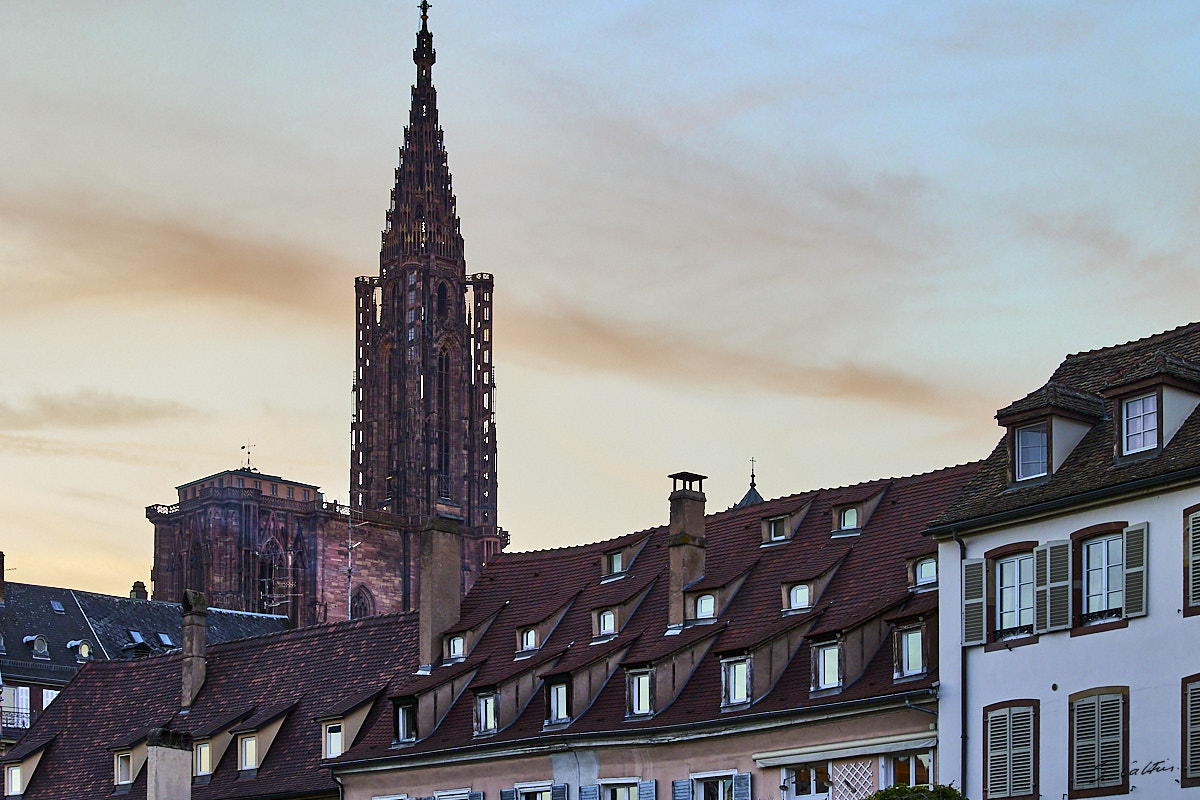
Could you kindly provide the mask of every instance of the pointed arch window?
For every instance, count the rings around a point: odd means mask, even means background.
[[[276,607],[280,601],[277,582],[284,578],[284,562],[282,550],[277,542],[272,539],[267,542],[262,549],[259,560],[258,610],[262,613],[277,613]]]
[[[368,588],[361,585],[355,589],[351,600],[350,615],[351,619],[361,619],[375,614],[375,603],[372,595]]]

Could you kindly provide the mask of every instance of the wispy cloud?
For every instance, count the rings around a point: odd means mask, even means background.
[[[174,401],[151,399],[84,389],[71,394],[44,394],[34,395],[22,405],[0,402],[0,431],[26,431],[40,429],[87,429],[123,427],[181,419],[195,415],[195,409]],[[9,446],[19,446],[20,442],[10,441]],[[38,443],[26,443],[36,449]]]
[[[42,310],[48,305],[102,300],[119,308],[151,302],[184,305],[206,300],[302,313],[307,319],[323,323],[342,321],[347,313],[340,304],[329,302],[329,293],[345,286],[344,273],[333,268],[335,257],[286,242],[246,236],[212,226],[137,209],[105,207],[87,200],[31,201],[0,195],[0,225],[9,228],[30,264],[0,263],[6,284],[0,306],[8,314]],[[4,260],[17,259],[15,245],[10,247]]]
[[[800,397],[862,400],[943,415],[977,415],[986,402],[959,391],[951,390],[902,371],[874,365],[841,361],[834,366],[736,350],[699,339],[687,339],[675,332],[600,317],[558,306],[553,313],[527,307],[516,311],[504,330],[508,352],[517,358],[524,356],[564,367],[630,375],[655,382],[738,391],[764,391]]]

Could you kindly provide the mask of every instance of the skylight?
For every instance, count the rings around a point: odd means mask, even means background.
[[[144,639],[142,635],[139,631],[135,630],[130,630],[129,633],[133,643],[138,644],[143,643]]]
[[[162,645],[169,647],[173,647],[174,645],[169,635],[165,633],[160,633],[156,634]]]
[[[50,602],[52,609],[55,613],[61,614],[65,614],[65,609],[62,603],[58,600],[52,599]]]

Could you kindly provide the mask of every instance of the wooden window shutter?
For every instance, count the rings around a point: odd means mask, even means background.
[[[672,800],[692,800],[692,783],[691,779],[681,779],[672,781]]]
[[[1034,632],[1039,633],[1069,629],[1072,624],[1071,581],[1071,555],[1072,543],[1068,540],[1051,541],[1034,549]]]
[[[1188,529],[1189,536],[1188,555],[1188,605],[1193,607],[1200,606],[1200,511],[1189,518]]]
[[[962,639],[963,646],[977,645],[986,643],[986,583],[987,561],[983,559],[970,559],[962,561],[962,614],[963,618]]]
[[[1184,773],[1186,778],[1200,778],[1200,681],[1187,684],[1185,695],[1184,721],[1185,727],[1185,756]]]
[[[1074,741],[1072,742],[1073,762],[1071,785],[1073,789],[1089,789],[1098,786],[1099,757],[1098,728],[1098,713],[1099,699],[1097,695],[1076,700],[1072,707]]]
[[[591,785],[581,785],[579,788],[579,800],[600,800],[600,786],[595,784]]]
[[[1009,708],[1010,792],[1012,796],[1019,796],[1033,794],[1035,790],[1034,781],[1034,709],[1030,706]]]
[[[637,785],[637,796],[638,800],[655,800],[656,792],[656,783],[654,779],[639,781]]]
[[[733,776],[732,786],[733,790],[732,796],[732,800],[751,800],[751,777],[750,773],[738,773]]]
[[[1124,720],[1123,707],[1124,697],[1120,694],[1107,694],[1098,696],[1098,785],[1104,787],[1121,785],[1125,768],[1123,761]]]
[[[553,784],[551,787],[551,800],[568,800],[568,786],[565,784]]]
[[[500,789],[500,800],[517,800],[517,792],[515,788]]]
[[[1001,798],[1010,796],[1009,708],[988,712],[986,720],[986,734],[987,738],[985,783],[987,796],[991,798]]]
[[[1124,565],[1124,617],[1144,616],[1147,612],[1148,523],[1141,523],[1124,529],[1123,553]]]

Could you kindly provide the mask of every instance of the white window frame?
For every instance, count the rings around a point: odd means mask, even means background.
[[[614,779],[602,779],[598,781],[600,793],[600,800],[638,800],[638,786],[641,778],[616,778]],[[625,797],[619,797],[622,793]]]
[[[1020,481],[1046,476],[1049,470],[1048,457],[1048,443],[1049,429],[1046,421],[1019,427],[1014,431],[1014,444],[1015,480]],[[1028,442],[1022,441],[1028,434],[1039,434],[1040,441]]]
[[[742,705],[751,702],[751,671],[750,658],[746,656],[722,660],[723,701],[725,705]]]
[[[345,726],[341,719],[323,723],[323,736],[322,734],[324,758],[335,758],[345,753]]]
[[[623,551],[617,550],[604,553],[604,574],[607,576],[615,576],[625,573],[624,564]]]
[[[552,724],[570,721],[569,706],[569,687],[567,681],[556,681],[548,684],[548,723]]]
[[[553,783],[552,781],[538,781],[534,782],[521,782],[513,784],[517,796],[517,800],[550,800]]]
[[[813,646],[813,657],[816,662],[814,690],[822,690],[836,688],[842,686],[841,663],[841,647],[840,643]],[[832,664],[834,675],[829,676],[829,669]]]
[[[1151,450],[1158,448],[1159,417],[1158,398],[1156,391],[1122,400],[1122,454],[1128,455]],[[1131,422],[1135,422],[1137,430],[1131,431]],[[1145,407],[1147,399],[1151,401],[1149,410]],[[1137,442],[1132,447],[1130,442]]]
[[[121,751],[114,754],[114,783],[119,786],[127,785],[133,783],[134,779],[133,755],[132,751]]]
[[[536,650],[538,646],[536,627],[528,627],[521,630],[520,635],[520,643],[522,651]]]
[[[805,583],[799,583],[791,586],[788,591],[789,610],[793,610],[812,608],[812,592],[810,584]],[[804,603],[797,602],[797,591],[803,589],[804,597]]]
[[[696,597],[695,602],[695,619],[714,619],[716,616],[716,596],[711,593],[705,593]]]
[[[702,788],[703,783],[715,780],[719,781],[718,800],[733,800],[733,780],[737,773],[735,769],[699,773],[693,773],[688,776],[692,782],[692,800],[704,800]],[[728,789],[728,795],[725,796],[726,785]]]
[[[930,586],[938,583],[938,576],[937,561],[936,557],[929,557],[918,560],[914,565],[914,586]],[[932,565],[932,576],[922,576],[922,567],[926,565]]]
[[[495,692],[481,692],[476,695],[476,735],[485,735],[494,734],[498,728],[498,723],[496,714],[497,708],[497,697]]]
[[[797,776],[802,769],[807,772],[809,786],[814,787],[817,781],[818,771],[822,766],[828,783],[832,788],[832,764],[828,761],[806,763],[784,768],[780,786],[788,787],[782,794],[781,800],[829,800],[832,791],[810,791],[800,795],[797,790],[798,781]]]
[[[22,764],[12,764],[6,766],[5,775],[5,791],[8,796],[18,796],[23,793],[22,776]]]
[[[193,768],[193,776],[203,776],[212,774],[213,769],[212,758],[212,745],[210,741],[204,740],[195,743],[194,749]]]
[[[612,609],[603,609],[598,613],[597,620],[597,625],[598,635],[603,636],[615,634],[617,630],[616,612]],[[610,623],[606,626],[606,619]]]
[[[787,516],[777,516],[766,520],[768,532],[768,541],[773,542],[785,541],[787,538]]]
[[[857,506],[849,506],[839,510],[838,515],[839,530],[857,530],[860,526],[860,513]]]
[[[397,725],[396,731],[399,742],[411,742],[417,739],[417,706],[413,703],[398,703],[396,707]]]
[[[650,670],[643,669],[629,672],[629,716],[645,716],[653,713],[652,685],[652,674]]]
[[[237,742],[238,767],[239,771],[258,769],[257,733],[239,735]]]
[[[464,657],[465,649],[465,637],[461,635],[453,635],[447,641],[447,659],[460,659]]]
[[[915,761],[923,756],[927,757],[928,763],[927,769],[929,781],[921,784],[899,784],[907,786],[930,786],[936,782],[935,767],[935,754],[933,749],[927,750],[915,750],[890,753],[882,758],[881,773],[881,788],[889,788],[897,785],[895,764],[898,759],[907,758]]]
[[[924,656],[924,626],[917,626],[897,630],[898,642],[897,677],[906,677],[923,674],[927,669]],[[912,650],[915,645],[915,654]],[[913,660],[915,655],[915,664]]]
[[[1034,559],[1031,551],[995,559],[994,569],[996,592],[996,603],[995,624],[997,632],[1012,631],[1027,627],[1032,631],[1034,620]],[[1003,578],[1004,566],[1008,564],[1015,564],[1015,585],[1006,584]],[[1013,590],[1009,597],[1016,597],[1016,608],[1008,609],[1005,602],[1006,590]],[[1005,613],[1015,613],[1016,617],[1015,624],[1006,624],[1004,618]],[[1028,581],[1022,578],[1022,562],[1028,562]],[[1023,602],[1024,588],[1028,586],[1028,603]]]
[[[1080,548],[1082,580],[1082,614],[1085,622],[1103,618],[1116,618],[1122,615],[1125,603],[1124,590],[1124,536],[1122,532],[1088,538],[1082,542]],[[1119,561],[1111,561],[1111,545],[1115,542],[1119,551]],[[1092,555],[1099,552],[1100,567],[1092,567]],[[1092,597],[1101,598],[1102,607],[1092,608]],[[1113,585],[1112,572],[1115,568],[1115,589]],[[1114,605],[1114,599],[1119,601]]]

